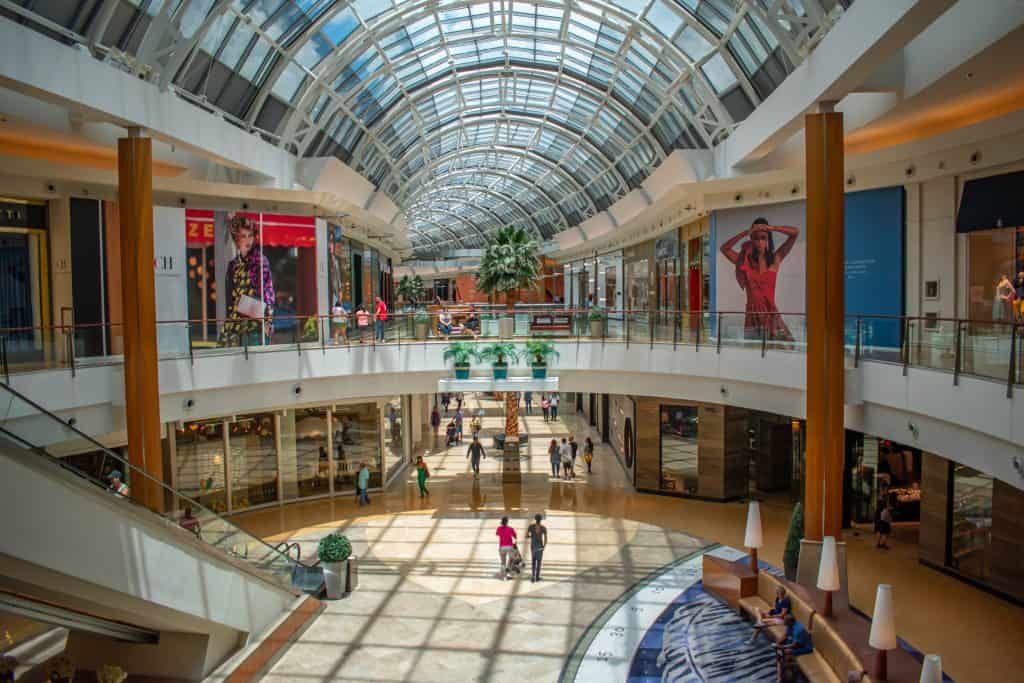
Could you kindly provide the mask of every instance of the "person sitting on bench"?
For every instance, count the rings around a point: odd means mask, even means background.
[[[784,640],[774,646],[776,655],[777,669],[777,678],[780,682],[784,680],[784,675],[791,667],[796,657],[811,653],[813,649],[811,633],[789,612],[784,619],[787,631]]]
[[[758,619],[754,625],[753,632],[749,642],[754,642],[762,633],[767,627],[783,624],[785,618],[791,611],[791,602],[787,595],[785,587],[779,585],[776,590],[776,595],[773,608],[767,611],[763,610],[758,610]]]

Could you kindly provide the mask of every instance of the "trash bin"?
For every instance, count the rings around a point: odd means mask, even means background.
[[[350,593],[356,589],[358,585],[358,558],[353,555],[348,560],[348,568],[345,592]]]

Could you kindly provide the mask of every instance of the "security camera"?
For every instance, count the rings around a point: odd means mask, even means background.
[[[728,390],[726,386],[722,385],[721,387],[720,385],[720,392],[723,397],[729,396],[728,395]]]
[[[296,385],[293,389],[293,393],[295,396],[299,396],[302,392],[302,387],[298,385]]]
[[[183,403],[184,410],[189,410],[193,408],[195,404],[195,400],[192,398],[186,398]]]
[[[179,203],[181,206],[185,206],[187,202],[186,198],[182,197],[180,198],[179,199]]]
[[[909,430],[912,434],[915,440],[919,438],[919,428],[917,424],[912,421],[908,421],[908,426],[907,424]]]
[[[47,187],[47,191],[51,193],[56,192],[56,188],[54,184],[48,184]]]
[[[74,417],[69,417],[67,420],[67,424],[72,427],[77,423],[77,419]]]
[[[249,206],[248,203],[243,203],[242,205],[242,209],[244,210],[248,210]]]

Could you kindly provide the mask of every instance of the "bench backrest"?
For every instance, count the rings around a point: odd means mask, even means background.
[[[777,588],[781,585],[777,578],[764,570],[758,572],[758,583],[757,581],[758,595],[771,607],[773,607]]]
[[[812,632],[813,646],[825,660],[840,680],[846,680],[849,672],[865,670],[863,664],[857,656],[829,623],[823,618],[819,618],[814,621]],[[865,681],[870,680],[865,677]]]

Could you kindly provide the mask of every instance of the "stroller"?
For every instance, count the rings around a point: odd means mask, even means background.
[[[509,557],[508,564],[508,573],[516,575],[516,576],[521,575],[525,564],[521,553],[519,550],[517,545],[514,545]]]

